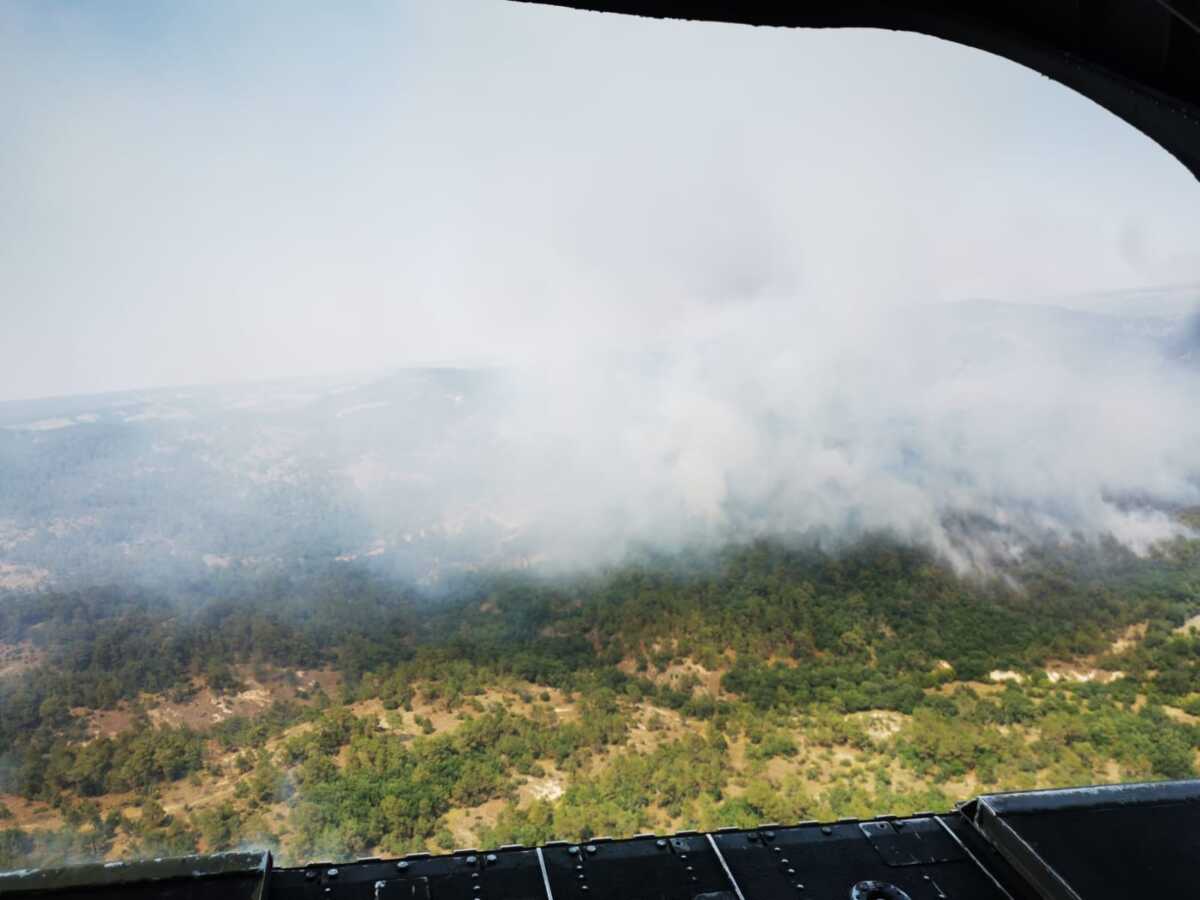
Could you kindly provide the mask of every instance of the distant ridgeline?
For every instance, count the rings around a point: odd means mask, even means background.
[[[960,567],[988,568],[990,550],[1040,542],[1045,535],[1116,532],[1132,511],[1129,546],[1144,546],[1163,534],[1164,516],[1197,498],[1195,397],[1200,390],[1200,289],[1190,288],[1065,299],[1059,307],[980,301],[903,310],[886,347],[857,341],[829,363],[854,376],[832,392],[795,371],[719,372],[695,380],[669,357],[624,359],[616,373],[582,359],[570,385],[556,386],[545,371],[410,369],[382,376],[159,390],[0,404],[0,591],[135,584],[171,591],[204,581],[221,591],[245,574],[323,577],[330,563],[433,585],[469,572],[616,562],[632,547],[710,547],[753,536],[798,532],[843,542],[885,527],[923,543],[961,551]],[[699,445],[686,436],[704,432],[709,411],[735,425],[732,451],[714,436]],[[677,402],[679,397],[704,397],[703,413]],[[1082,445],[1113,449],[1080,458]]]
[[[1033,554],[1001,579],[959,578],[925,552],[884,540],[868,540],[835,555],[765,543],[733,547],[702,562],[668,556],[585,576],[555,579],[518,573],[462,576],[435,597],[350,567],[189,583],[170,593],[118,588],[14,593],[0,608],[0,866],[269,846],[283,863],[612,834],[941,809],[984,790],[1196,775],[1200,742],[1200,640],[1186,625],[1200,610],[1200,542],[1180,539],[1143,559],[1113,544]]]
[[[448,482],[460,454],[474,452],[487,419],[489,380],[486,373],[434,368],[354,381],[328,379],[157,391],[0,404],[0,589],[111,582],[168,585],[187,579],[216,578],[231,570],[294,571],[331,562],[370,564],[394,574],[420,576],[482,563],[503,563],[494,546],[509,531],[482,511],[464,510],[461,496],[472,486]],[[437,455],[441,469],[426,464]]]

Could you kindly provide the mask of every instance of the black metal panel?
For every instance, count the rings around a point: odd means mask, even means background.
[[[994,53],[1034,69],[1091,98],[1138,129],[1176,156],[1194,174],[1200,178],[1200,56],[1195,51],[1200,34],[1200,18],[1193,0],[1012,0],[1001,3],[965,3],[952,0],[792,0],[786,4],[767,0],[523,0],[529,2],[663,18],[696,19],[770,26],[815,28],[858,27],[905,30],[946,39]]]
[[[0,873],[0,895],[7,897],[51,897],[55,900],[74,900],[81,897],[90,900],[158,898],[162,900],[204,900],[217,896],[231,900],[263,900],[272,864],[270,854],[265,852],[246,853],[229,853],[138,861],[83,865],[70,867]]]
[[[484,853],[472,851],[437,857],[421,855],[393,861],[363,861],[345,865],[317,864],[298,869],[277,870],[271,882],[270,897],[291,900],[429,900],[510,900],[545,900],[545,890],[536,851],[531,849],[503,849]]]
[[[533,900],[979,900],[1123,900],[1140,896],[1197,897],[1194,870],[1200,860],[1200,780],[985,796],[949,814],[737,830],[573,844],[560,842],[538,849],[507,847],[488,852],[462,851],[446,856],[414,855],[398,860],[369,859],[347,864],[316,863],[300,868],[272,869],[269,854],[233,854],[0,874],[0,896],[42,900],[132,898],[136,900]]]
[[[912,900],[936,900],[940,897],[973,898],[980,900],[1008,900],[1004,892],[931,817],[904,820],[898,833],[891,823],[842,823],[719,834],[714,837],[746,899],[786,897],[851,898],[857,885],[865,885],[858,893],[865,897],[907,896]],[[889,847],[882,856],[875,840],[905,849],[900,854]],[[897,839],[906,827],[913,829],[913,838]],[[887,826],[878,828],[863,828],[869,824]],[[889,894],[889,887],[900,894]]]
[[[1050,900],[1086,900],[1109,897],[1200,897],[1196,866],[1200,865],[1200,782],[1191,781],[1084,788],[979,797],[968,809],[977,827],[1043,898]]]
[[[590,900],[594,898],[627,898],[631,900],[692,900],[702,896],[710,900],[736,900],[730,884],[706,836],[686,834],[668,838],[637,838],[624,841],[548,846],[543,851],[553,900]]]
[[[920,865],[961,860],[965,855],[962,849],[945,830],[933,816],[919,818],[875,821],[860,823],[860,829],[888,866]]]
[[[975,867],[988,876],[1000,895],[1016,900],[1035,900],[1036,895],[1025,880],[983,836],[964,815],[953,814],[935,817],[938,823],[962,850]]]

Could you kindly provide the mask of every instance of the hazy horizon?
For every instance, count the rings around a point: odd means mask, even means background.
[[[508,364],[569,353],[637,353],[661,342],[685,341],[717,312],[778,300],[821,319],[912,304],[988,297],[1018,302],[1062,295],[1200,281],[1200,185],[1166,152],[1095,104],[1044,77],[981,52],[923,36],[867,30],[810,31],[654,20],[505,3],[409,3],[334,10],[320,5],[110,4],[100,7],[17,2],[0,9],[0,70],[11,111],[0,153],[0,290],[6,313],[0,348],[7,364],[0,400],[402,367],[423,361]]]
[[[50,571],[65,528],[97,571],[151,557],[201,568],[211,559],[417,557],[413,535],[436,535],[426,570],[480,559],[593,563],[645,542],[669,548],[801,531],[841,540],[881,529],[934,549],[961,570],[989,567],[1041,542],[1113,536],[1139,553],[1184,530],[1171,510],[1200,501],[1199,331],[1200,183],[1162,149],[1087,99],[998,57],[927,37],[870,30],[805,31],[666,21],[467,0],[335,8],[317,4],[7,5],[0,8],[0,79],[12,110],[0,151],[0,294],[5,305],[0,400],[70,396],[70,404],[25,399],[0,410],[0,564]],[[438,379],[367,379],[433,361],[470,368]],[[338,374],[345,385],[304,390],[244,387]],[[178,402],[137,393],[204,384],[229,388]],[[91,410],[87,397],[124,389],[136,408]]]
[[[435,369],[484,371],[503,367],[503,362],[494,359],[461,357],[457,358],[415,358],[393,366],[367,366],[314,373],[286,371],[253,378],[240,377],[236,375],[205,381],[164,383],[160,384],[134,383],[101,390],[87,390],[71,393],[23,396],[0,399],[0,407],[121,395],[151,394],[161,392],[229,388],[336,379],[358,380],[379,378],[407,370]],[[1131,294],[1152,294],[1170,297],[1169,308],[1185,311],[1189,317],[1200,316],[1200,282],[1143,286],[1128,290],[1117,290],[1094,293],[1084,292],[1014,301],[1000,297],[975,297],[943,301],[937,304],[915,304],[906,308],[914,310],[927,306],[986,304],[1015,304],[1108,316],[1114,313],[1103,305],[1108,298],[1126,298]],[[1160,306],[1146,310],[1148,318],[1170,318]],[[1132,314],[1131,304],[1125,301],[1121,315]]]
[[[1200,320],[1192,312],[1200,287],[1076,299],[1104,313],[992,301],[929,304],[880,311],[868,322],[827,315],[818,323],[783,302],[762,301],[698,319],[685,341],[665,342],[653,352],[542,358],[521,367],[401,369],[367,375],[283,379],[0,404],[0,588],[109,580],[203,582],[227,570],[267,572],[348,563],[433,584],[456,572],[515,567],[562,571],[618,563],[631,551],[707,551],[757,538],[797,540],[835,551],[875,533],[928,549],[960,572],[995,574],[1016,567],[1027,554],[1111,537],[1139,555],[1190,530],[1177,513],[1200,502],[1200,422],[1191,413],[1200,383]]]

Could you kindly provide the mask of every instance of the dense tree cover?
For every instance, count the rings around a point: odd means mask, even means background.
[[[395,736],[373,732],[369,722],[338,720],[290,743],[286,751],[293,762],[300,762],[297,778],[302,798],[296,807],[297,851],[303,855],[361,852],[376,846],[392,853],[422,845],[436,834],[442,816],[453,807],[470,807],[512,791],[511,772],[531,772],[538,759],[551,757],[566,765],[579,751],[597,751],[624,738],[625,725],[614,704],[600,698],[589,703],[581,723],[558,723],[549,715],[530,719],[495,709],[468,720],[452,735],[404,740]],[[330,755],[340,740],[347,739],[347,764],[340,768],[330,764]]]
[[[65,792],[87,798],[115,792],[143,790],[160,782],[176,780],[201,768],[204,756],[204,739],[186,728],[154,727],[144,718],[133,722],[133,727],[114,738],[101,737],[85,742],[39,741],[27,746],[17,780],[18,791],[28,797],[52,799]]]
[[[1159,707],[1148,705],[1136,712],[1101,695],[1085,700],[1056,692],[1035,703],[1020,689],[1009,687],[998,701],[977,699],[968,691],[947,709],[933,704],[922,704],[897,740],[897,753],[916,773],[940,779],[961,777],[973,770],[984,785],[1033,783],[1022,776],[1046,769],[1063,769],[1063,783],[1086,781],[1093,763],[1110,758],[1122,764],[1125,772],[1144,778],[1183,778],[1196,776],[1195,749],[1200,746],[1200,727],[1171,721]],[[1027,742],[1025,733],[1005,728],[1018,722],[1036,727],[1037,740]]]
[[[45,663],[18,679],[0,679],[0,756],[43,732],[56,734],[71,726],[71,708],[104,709],[147,692],[187,696],[194,678],[201,677],[216,690],[236,690],[239,685],[232,666],[243,662],[307,668],[335,662],[352,681],[366,668],[404,656],[422,622],[409,590],[369,580],[356,573],[340,573],[337,578],[249,580],[236,586],[227,597],[200,599],[190,590],[168,597],[135,590],[108,588],[67,593],[39,592],[12,595],[0,603],[0,643],[15,644],[26,640],[45,655]]]
[[[21,595],[0,606],[0,642],[28,642],[43,655],[40,666],[0,681],[0,789],[55,806],[65,823],[58,832],[25,833],[0,821],[0,860],[227,848],[249,840],[276,847],[284,831],[283,858],[330,857],[451,846],[450,812],[499,803],[501,811],[474,832],[485,842],[525,842],[652,829],[909,811],[946,805],[973,788],[1018,788],[1120,777],[1182,777],[1195,774],[1200,728],[1187,715],[1200,715],[1200,638],[1177,630],[1200,606],[1200,542],[1177,542],[1145,560],[1108,545],[1048,552],[992,579],[956,576],[922,551],[873,539],[835,555],[762,543],[728,549],[714,560],[650,559],[607,572],[557,579],[512,574],[471,577],[432,598],[349,571],[234,584],[218,598],[109,590]],[[230,718],[202,732],[154,726],[139,708],[159,696],[184,701],[198,686],[237,692],[249,667],[269,672],[324,666],[342,673],[338,694],[278,702],[253,718]],[[195,809],[164,809],[158,793],[175,781],[232,778],[233,791]],[[1110,683],[1050,683],[1046,663],[1083,659],[1125,674]],[[135,711],[133,726],[115,737],[89,738],[79,711],[119,705]],[[562,796],[520,796],[520,785],[553,773]],[[98,802],[118,794],[136,797],[137,813],[103,812]],[[501,687],[518,693],[522,710],[501,708],[484,695]],[[1113,639],[1136,623],[1145,634],[1119,655],[1111,650]],[[1023,680],[1000,687],[975,686],[997,668]],[[455,715],[453,727],[439,726],[417,707]],[[356,715],[351,707],[366,700],[384,714]],[[861,716],[892,715],[882,733]],[[570,717],[556,714],[550,691],[570,705]]]

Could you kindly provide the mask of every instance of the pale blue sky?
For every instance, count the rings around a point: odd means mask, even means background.
[[[813,32],[655,21],[494,2],[314,4],[10,2],[0,5],[0,360],[0,399],[394,366],[423,361],[511,361],[555,349],[635,348],[683,336],[714,309],[779,297],[852,318],[881,305],[985,296],[1025,300],[1086,291],[1200,281],[1200,185],[1159,147],[1090,102],[1045,78],[985,54],[926,38],[881,32]]]

